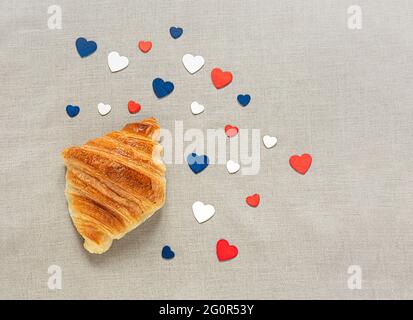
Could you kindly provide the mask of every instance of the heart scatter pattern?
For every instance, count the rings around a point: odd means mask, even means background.
[[[209,204],[205,204],[200,201],[195,201],[192,206],[193,215],[199,224],[209,221],[215,214],[215,207]],[[233,259],[238,256],[238,248],[224,239],[219,239],[216,244],[216,254],[219,261],[225,261]],[[312,164],[312,157],[309,153],[300,155],[294,155],[290,157],[289,162],[291,168],[301,175],[305,175],[308,171]],[[193,75],[201,70],[205,64],[204,56],[187,53],[182,58],[182,64],[189,74]],[[217,89],[221,89],[226,87],[233,82],[233,74],[229,71],[225,71],[216,67],[211,70],[211,79],[213,86]],[[205,170],[209,164],[209,159],[207,155],[199,155],[194,152],[187,156],[187,162],[190,169],[194,174],[198,174]],[[121,56],[117,51],[113,51],[108,54],[107,61],[110,71],[115,73],[125,69],[129,64],[129,60],[126,56]],[[174,90],[174,84],[170,81],[166,81],[159,77],[152,80],[152,86],[154,93],[157,98],[163,98],[171,94]],[[82,37],[78,37],[75,43],[76,49],[80,57],[83,58],[90,56],[97,50],[97,46],[96,42]],[[245,201],[248,206],[255,208],[259,206],[261,199],[259,194],[256,193],[245,197]],[[145,54],[151,51],[153,43],[147,40],[140,40],[136,45],[139,50]],[[262,139],[265,148],[270,149],[277,145],[278,140],[275,136],[265,135]],[[172,260],[176,255],[169,245],[165,245],[162,249],[161,255],[164,260]],[[238,94],[236,98],[239,105],[246,108],[251,102],[251,98],[250,94]],[[205,111],[205,107],[196,101],[191,102],[190,109],[193,115],[199,115]],[[238,172],[241,168],[240,164],[230,159],[226,164],[227,171],[231,174]],[[80,111],[80,107],[75,105],[66,105],[66,114],[71,118],[76,117]],[[183,34],[183,27],[173,26],[169,30],[170,36],[174,39],[179,39]],[[228,124],[224,129],[226,135],[230,138],[237,136],[239,132],[238,127]],[[141,110],[141,105],[136,101],[130,100],[128,103],[128,113],[135,114]],[[100,102],[97,107],[100,115],[104,116],[110,113],[112,109],[111,105]]]

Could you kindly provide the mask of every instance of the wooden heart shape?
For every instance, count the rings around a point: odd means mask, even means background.
[[[129,62],[129,60],[128,58],[124,56],[120,56],[120,55],[118,52],[114,51],[108,54],[108,65],[112,73],[120,71],[124,69],[128,66]]]
[[[99,103],[98,106],[98,112],[103,116],[107,115],[111,110],[111,106],[109,104]]]
[[[204,66],[205,62],[204,58],[201,56],[194,56],[190,54],[185,54],[182,59],[183,64],[187,71],[191,74],[193,74],[197,72]]]
[[[297,172],[303,175],[306,174],[312,163],[312,156],[309,154],[302,154],[301,156],[295,155],[291,156],[289,162],[291,167]]]
[[[136,102],[131,100],[131,101],[128,102],[128,109],[131,114],[134,114],[140,111],[141,109],[141,108],[140,104],[136,103]]]
[[[193,213],[198,223],[203,223],[207,221],[213,217],[215,213],[215,209],[212,205],[206,204],[200,201],[195,201],[192,207]]]
[[[239,129],[238,128],[238,127],[230,125],[226,125],[224,131],[225,129],[225,132],[228,137],[232,137],[238,134]]]
[[[204,106],[200,104],[196,101],[193,101],[191,105],[191,112],[195,115],[197,115],[203,112],[204,112],[205,108]]]
[[[142,41],[144,40],[140,41],[139,40],[138,47],[143,53],[146,53],[150,51],[152,47],[152,42],[150,41]]]
[[[225,72],[223,71],[219,68],[214,68],[211,73],[211,79],[214,85],[217,89],[220,89],[226,86],[232,82],[233,76],[231,72],[227,71]]]
[[[246,202],[249,206],[253,207],[257,207],[258,206],[260,202],[260,198],[259,194],[256,194],[246,197]]]
[[[230,245],[228,241],[224,239],[219,239],[216,245],[216,253],[219,261],[226,261],[235,258],[238,254],[238,250],[236,246],[232,245]]]

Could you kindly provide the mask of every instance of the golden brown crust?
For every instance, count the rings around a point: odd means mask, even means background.
[[[149,118],[136,123],[127,124],[121,131],[112,132],[102,137],[89,141],[81,147],[72,147],[65,149],[62,153],[67,168],[66,179],[66,193],[70,214],[76,228],[85,240],[84,246],[90,253],[103,253],[109,249],[113,239],[119,239],[143,222],[164,205],[166,190],[165,167],[160,158],[164,149],[158,143],[160,127],[154,118]]]

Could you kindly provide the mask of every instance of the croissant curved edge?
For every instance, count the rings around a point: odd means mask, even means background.
[[[162,160],[163,148],[159,143],[160,133],[160,127],[155,118],[148,118],[135,123],[126,124],[122,130],[111,132],[103,136],[90,141],[79,147],[71,147],[63,150],[62,155],[66,168],[66,185],[65,194],[67,199],[69,212],[75,227],[84,240],[84,246],[87,251],[98,254],[106,252],[111,246],[114,239],[120,239],[126,234],[137,227],[150,217],[164,205],[166,197],[166,180],[165,176],[166,168]]]

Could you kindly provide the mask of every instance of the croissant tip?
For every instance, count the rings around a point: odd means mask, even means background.
[[[94,244],[94,243],[89,240],[86,239],[83,245],[86,250],[90,253],[99,255],[104,253],[108,251],[109,250],[111,246],[113,241],[111,240],[106,242],[106,243],[99,245]]]

